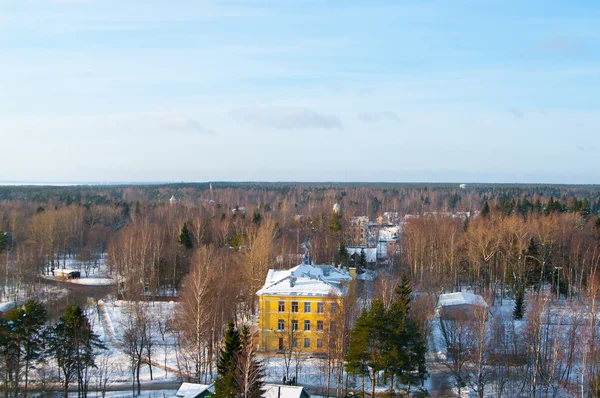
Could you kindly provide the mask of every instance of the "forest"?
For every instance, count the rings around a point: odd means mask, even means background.
[[[271,374],[293,376],[324,396],[367,395],[433,394],[436,389],[467,390],[478,396],[597,396],[600,392],[600,339],[598,301],[600,294],[600,186],[582,185],[435,184],[349,183],[238,183],[216,182],[196,184],[89,186],[0,186],[0,298],[2,313],[0,348],[0,384],[7,397],[55,386],[66,392],[72,382],[83,397],[91,384],[100,390],[112,381],[102,358],[108,344],[93,331],[93,313],[100,317],[104,303],[114,299],[127,305],[127,324],[122,325],[116,348],[128,358],[129,380],[139,392],[144,380],[143,370],[162,360],[159,344],[161,333],[167,366],[166,332],[172,339],[179,379],[207,383],[218,379],[221,393],[243,396],[242,382],[228,380],[237,392],[227,390],[223,358],[226,349],[244,351],[250,368],[264,379]],[[258,315],[256,292],[263,286],[269,269],[291,269],[308,252],[315,263],[358,268],[356,284],[344,301],[324,355],[309,361],[301,352],[263,353],[252,343]],[[373,262],[351,257],[346,249],[355,216],[367,216],[375,230],[383,213],[397,213],[398,248]],[[489,309],[468,319],[449,322],[439,318],[436,307],[440,294],[463,291],[483,296]],[[68,285],[56,279],[57,273],[76,262],[83,279],[102,270],[113,283],[102,286]],[[60,340],[76,337],[81,360],[67,364]],[[157,313],[151,306],[160,301],[176,301],[172,314]],[[270,372],[269,356],[282,358],[284,373]],[[318,368],[311,379],[299,377],[302,366]],[[28,314],[37,314],[34,323],[21,326]],[[244,394],[252,396],[261,393],[258,388]]]

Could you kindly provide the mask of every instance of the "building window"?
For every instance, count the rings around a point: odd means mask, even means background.
[[[298,320],[292,320],[292,331],[297,331],[298,329]]]
[[[336,324],[333,322],[331,322],[330,325],[330,332],[333,334],[337,333],[336,332]]]
[[[337,306],[336,303],[331,303],[330,306],[330,310],[331,314],[336,314],[337,310]]]
[[[304,341],[304,348],[310,348],[310,338],[305,338]]]
[[[311,311],[311,303],[309,302],[305,302],[304,305],[304,312],[306,313],[310,313]]]
[[[292,310],[290,311],[294,312],[298,312],[298,302],[293,301],[291,305],[292,305]]]
[[[297,338],[293,338],[292,341],[292,346],[293,348],[297,348],[298,344]]]
[[[285,324],[284,320],[280,320],[282,319],[278,320],[278,330],[285,330]]]
[[[317,339],[317,348],[323,348],[323,340],[321,339]]]
[[[317,302],[317,313],[321,313],[320,314],[324,313],[324,304],[323,302],[319,302],[318,304]]]
[[[278,344],[279,350],[283,350],[284,348],[284,340],[283,338],[279,338],[278,340]]]
[[[283,301],[279,301],[278,304],[278,311],[281,312],[285,312],[285,302]]]
[[[305,320],[304,323],[304,331],[310,331],[310,320]]]
[[[317,331],[323,331],[324,329],[324,322],[320,320],[318,321],[317,322]]]

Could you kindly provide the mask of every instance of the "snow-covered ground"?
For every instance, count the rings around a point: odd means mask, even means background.
[[[94,286],[104,286],[114,284],[114,280],[108,268],[105,254],[101,254],[96,261],[82,261],[72,257],[61,258],[57,261],[59,265],[53,274],[42,276],[45,278],[51,280],[58,280],[75,284]],[[79,271],[81,275],[80,278],[74,279],[66,279],[62,274],[69,270]]]
[[[97,321],[93,328],[101,337],[109,349],[110,360],[121,366],[115,373],[115,382],[131,381],[130,357],[124,352],[123,339],[123,333],[131,319],[131,312],[135,304],[134,302],[118,301],[99,301],[97,306],[93,310],[94,316]],[[171,302],[150,302],[140,304],[148,307],[147,313],[150,317],[150,325],[154,344],[152,356],[152,362],[156,365],[152,366],[152,379],[156,381],[177,381],[181,378],[176,374],[179,370],[175,336],[171,331],[164,332],[164,340],[160,330],[168,319],[174,314],[177,303]],[[140,380],[146,382],[151,381],[150,366],[142,365]]]

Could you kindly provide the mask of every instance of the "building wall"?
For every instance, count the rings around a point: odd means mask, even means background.
[[[260,350],[265,351],[280,351],[280,341],[283,345],[283,350],[292,350],[296,352],[315,353],[324,352],[331,325],[332,315],[341,310],[339,299],[327,297],[281,296],[259,296],[259,328]],[[298,302],[298,312],[291,312],[293,302]],[[298,331],[292,331],[292,321],[298,321]],[[310,322],[310,331],[304,331],[305,320]],[[323,303],[323,313],[317,313],[318,303]],[[318,321],[323,321],[323,331],[317,331]],[[279,312],[279,302],[284,302],[285,311]],[[310,303],[310,312],[305,312],[305,303]],[[284,323],[284,329],[279,329],[278,324],[281,319]],[[309,347],[305,347],[304,339],[309,339]],[[297,347],[293,347],[293,339],[297,339]],[[321,347],[318,347],[320,339]]]

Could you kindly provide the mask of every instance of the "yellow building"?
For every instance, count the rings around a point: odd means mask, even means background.
[[[340,298],[346,293],[345,283],[352,280],[351,274],[344,270],[328,265],[312,265],[308,256],[301,264],[289,270],[269,270],[264,287],[257,292],[259,299],[259,328],[260,350],[265,351],[279,351],[311,353],[316,353],[324,351],[324,342],[327,335],[335,332],[335,324],[332,320],[337,312]]]

